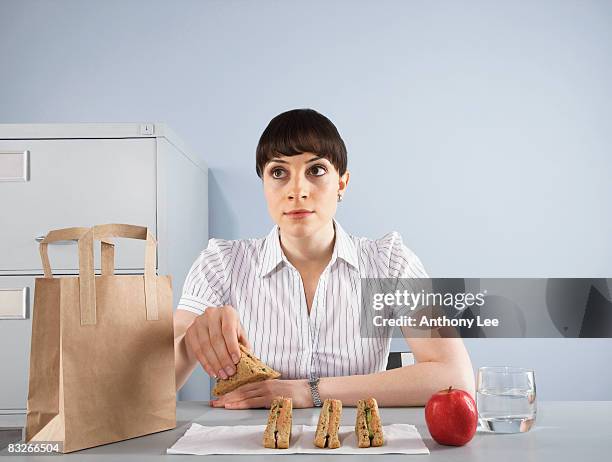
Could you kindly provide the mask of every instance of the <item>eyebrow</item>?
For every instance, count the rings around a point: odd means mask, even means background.
[[[290,162],[287,162],[287,161],[275,158],[273,158],[269,161],[270,163],[275,162],[287,164]],[[325,159],[324,157],[318,156],[319,157],[314,157],[307,161],[306,162],[307,164],[318,160]]]

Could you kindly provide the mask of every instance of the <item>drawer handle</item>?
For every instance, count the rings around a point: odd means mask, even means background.
[[[77,243],[77,241],[69,240],[62,240],[60,241],[50,242],[50,244],[55,245],[73,245]],[[42,235],[35,238],[35,241],[39,243],[43,241],[44,240],[46,236]]]
[[[30,180],[29,175],[30,168],[29,167],[29,150],[23,151],[0,151],[0,182],[27,182]]]
[[[24,287],[19,289],[0,289],[0,319],[28,319],[28,312],[27,308],[29,301],[29,287]]]

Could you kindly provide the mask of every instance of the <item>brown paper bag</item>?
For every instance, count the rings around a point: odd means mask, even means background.
[[[118,224],[110,224],[86,228],[70,228],[51,231],[39,245],[45,277],[36,279],[32,329],[27,410],[26,441],[55,441],[63,443],[63,453],[144,435],[176,427],[176,405],[171,276],[156,276],[156,241],[146,227]],[[112,236],[146,240],[145,275],[114,275],[114,248]],[[79,252],[79,276],[54,278],[49,264],[47,244],[58,240],[77,240]],[[93,242],[102,240],[102,276],[94,276]]]

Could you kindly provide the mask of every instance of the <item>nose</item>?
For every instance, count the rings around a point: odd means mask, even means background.
[[[288,199],[292,200],[298,197],[302,199],[306,199],[309,193],[307,181],[300,175],[296,175],[290,182],[288,186]]]

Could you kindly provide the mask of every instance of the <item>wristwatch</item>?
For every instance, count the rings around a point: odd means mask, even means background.
[[[320,398],[318,387],[319,379],[320,381],[319,377],[313,376],[309,379],[308,383],[310,388],[310,389],[314,406],[316,407],[320,407],[322,406],[322,402]]]

